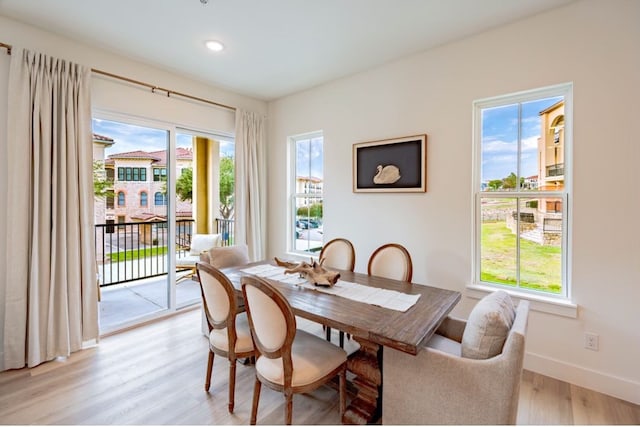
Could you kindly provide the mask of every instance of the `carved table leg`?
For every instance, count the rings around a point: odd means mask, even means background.
[[[381,415],[382,405],[382,347],[358,337],[353,337],[360,345],[360,349],[351,355],[347,363],[347,369],[356,375],[356,377],[353,382],[357,389],[357,395],[350,403],[341,421],[345,424],[365,424],[377,422]]]

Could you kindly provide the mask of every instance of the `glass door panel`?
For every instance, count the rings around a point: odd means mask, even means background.
[[[96,258],[100,287],[100,320],[101,334],[145,320],[169,308],[168,271],[167,254],[169,250],[167,206],[167,149],[169,142],[169,130],[93,118],[93,165],[94,173]]]
[[[176,306],[179,308],[200,302],[201,297],[200,288],[195,275],[195,263],[199,261],[201,253],[210,249],[214,246],[228,245],[232,240],[232,221],[233,209],[233,162],[234,144],[229,139],[199,132],[179,130],[176,135],[175,175],[176,179],[175,205],[176,231]]]

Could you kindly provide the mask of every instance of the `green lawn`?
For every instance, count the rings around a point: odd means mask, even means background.
[[[144,258],[148,257],[161,256],[167,254],[167,249],[166,245],[161,247],[155,247],[143,249],[139,249],[124,251],[119,252],[110,254],[111,262],[116,262],[128,260],[135,260]]]
[[[481,280],[487,282],[499,283],[505,285],[516,286],[516,236],[506,226],[504,221],[498,222],[483,222],[482,229]],[[521,238],[520,243],[520,286],[524,288],[536,289],[554,293],[561,293],[561,248],[553,246],[541,245]]]

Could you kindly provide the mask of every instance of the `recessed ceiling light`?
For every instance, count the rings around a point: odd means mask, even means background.
[[[207,48],[215,52],[219,52],[223,50],[224,46],[221,42],[213,40],[208,40],[210,41],[206,41],[205,46],[206,44]]]

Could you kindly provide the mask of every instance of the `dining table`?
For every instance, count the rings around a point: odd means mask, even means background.
[[[383,349],[387,347],[416,356],[461,298],[460,292],[441,288],[396,280],[343,270],[334,270],[341,275],[335,286],[328,288],[315,286],[296,274],[284,274],[284,267],[277,267],[274,260],[264,260],[243,266],[223,269],[237,291],[241,293],[241,279],[243,275],[254,275],[264,278],[284,295],[296,315],[348,334],[359,344],[359,349],[348,356],[347,368],[353,375],[352,383],[357,393],[351,400],[341,422],[347,424],[365,424],[378,422],[382,414],[382,391]]]

